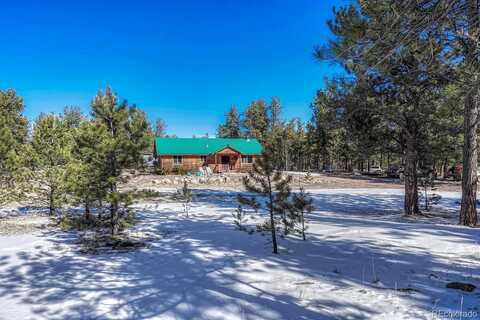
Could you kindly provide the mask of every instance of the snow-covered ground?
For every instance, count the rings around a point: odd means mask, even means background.
[[[0,319],[255,319],[262,320],[287,319],[447,319],[449,315],[438,311],[452,311],[460,319],[458,311],[464,311],[462,319],[480,319],[480,289],[470,293],[445,288],[446,283],[453,281],[469,282],[480,288],[480,233],[478,229],[455,226],[459,194],[444,192],[442,201],[435,209],[435,217],[416,220],[405,219],[400,212],[403,194],[398,190],[357,189],[353,190],[322,190],[312,191],[317,211],[310,217],[307,242],[294,238],[280,239],[280,255],[272,255],[269,235],[251,234],[235,230],[231,214],[237,206],[236,193],[210,190],[197,190],[189,219],[183,215],[181,203],[151,201],[137,205],[141,219],[138,230],[159,235],[150,247],[132,252],[95,255],[80,254],[75,244],[76,234],[46,231],[23,235],[0,236]],[[252,217],[251,226],[262,220]]]

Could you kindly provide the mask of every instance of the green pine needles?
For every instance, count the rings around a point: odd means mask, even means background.
[[[86,221],[93,221],[92,211],[96,211],[98,219],[102,218],[102,213],[106,211],[111,234],[116,236],[131,212],[129,206],[133,200],[129,193],[120,191],[118,186],[124,179],[121,172],[126,169],[139,167],[143,161],[142,154],[152,143],[152,135],[145,113],[134,105],[129,105],[126,101],[120,102],[109,86],[104,92],[100,91],[94,98],[91,105],[91,117],[83,116],[79,109],[74,107],[65,108],[64,114],[41,114],[34,123],[30,139],[28,139],[28,122],[21,114],[23,110],[23,101],[11,90],[0,92],[0,203],[19,201],[39,205],[48,209],[50,215],[62,216],[62,209],[67,205],[84,206]]]
[[[284,177],[281,172],[277,170],[273,158],[272,150],[269,148],[265,148],[261,156],[253,165],[253,169],[243,181],[247,191],[257,194],[257,196],[245,196],[239,195],[238,199],[241,204],[250,206],[257,210],[263,208],[268,212],[269,216],[268,225],[271,233],[273,253],[278,254],[277,233],[277,221],[280,220],[284,225],[284,230],[287,230],[289,227],[287,223],[286,214],[289,206],[288,201],[291,192],[290,190],[291,176]],[[263,197],[266,201],[259,201],[257,197]]]

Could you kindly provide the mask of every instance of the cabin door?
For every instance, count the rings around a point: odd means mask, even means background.
[[[230,169],[230,156],[226,155],[222,155],[221,158],[221,163],[223,172],[224,171],[229,171]]]
[[[230,164],[230,156],[226,156],[222,155],[221,158],[221,164]]]

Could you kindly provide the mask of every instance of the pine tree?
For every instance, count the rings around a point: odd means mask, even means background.
[[[379,115],[388,126],[401,133],[405,164],[405,197],[404,206],[406,215],[418,215],[417,166],[423,138],[432,117],[438,105],[431,102],[439,99],[439,94],[445,86],[452,75],[452,70],[445,55],[444,37],[441,33],[441,29],[431,29],[425,32],[410,31],[411,26],[419,22],[411,11],[416,5],[415,1],[400,2],[394,1],[362,1],[360,6],[351,5],[335,11],[335,20],[329,22],[330,29],[337,38],[329,44],[328,54],[323,50],[317,50],[317,58],[329,57],[334,61],[339,63],[349,73],[360,88],[365,87],[368,99],[375,101],[373,114]],[[398,34],[409,34],[408,43],[399,44]],[[388,28],[389,32],[377,32]]]
[[[266,103],[262,100],[258,100],[251,103],[247,108],[244,113],[244,118],[243,125],[245,129],[245,136],[252,138],[256,138],[262,143],[266,141],[269,129],[269,121]]]
[[[103,175],[108,186],[106,199],[110,205],[110,217],[111,231],[112,235],[117,235],[119,231],[121,221],[128,211],[128,205],[131,200],[127,193],[123,193],[118,190],[118,185],[122,170],[130,166],[138,166],[142,161],[142,151],[148,148],[150,142],[148,133],[149,131],[149,126],[143,111],[139,110],[134,106],[129,106],[127,102],[118,103],[118,99],[109,86],[104,93],[100,91],[95,97],[92,102],[92,115],[96,125],[103,126],[106,133],[103,139],[102,143],[105,149],[105,156],[103,168],[104,172]]]
[[[129,110],[128,114],[129,114],[127,127],[128,139],[129,160],[132,166],[138,168],[142,167],[144,164],[143,152],[152,150],[153,146],[154,138],[150,129],[150,126],[148,122],[146,113],[142,110],[137,108],[136,105],[132,105]]]
[[[242,136],[241,129],[240,116],[236,107],[237,106],[232,106],[229,111],[226,115],[225,124],[220,125],[217,130],[217,136],[221,138],[238,138]]]
[[[450,165],[462,161],[462,153],[463,135],[462,137],[464,96],[458,85],[453,84],[444,89],[442,98],[439,102],[439,109],[435,116],[434,122],[429,133],[432,137],[430,144],[430,148],[432,151],[432,162],[438,164],[439,174],[445,179]]]
[[[233,216],[234,223],[240,231],[247,231],[247,229],[244,224],[246,223],[247,219],[246,213],[244,211],[241,205],[239,205],[235,211],[235,213],[232,213],[232,218]]]
[[[290,194],[290,190],[289,186],[292,176],[283,177],[281,172],[277,170],[274,162],[273,153],[269,148],[265,148],[262,153],[261,157],[256,160],[253,165],[253,170],[249,173],[248,177],[244,177],[243,182],[247,191],[255,193],[266,199],[265,204],[257,200],[256,197],[246,197],[240,195],[238,199],[241,204],[248,205],[258,210],[264,206],[269,215],[269,219],[268,224],[271,232],[273,253],[278,254],[278,249],[276,232],[277,227],[276,222],[278,218],[283,219],[287,205],[286,202]]]
[[[53,215],[57,209],[61,207],[66,198],[66,181],[67,165],[71,159],[72,143],[72,136],[65,124],[59,116],[52,114],[41,114],[34,124],[32,138],[31,147],[26,155],[30,160],[30,177],[31,196],[33,200],[48,208],[50,215]]]
[[[21,177],[24,173],[21,169],[21,159],[20,154],[24,148],[27,139],[28,125],[28,121],[22,114],[24,109],[23,100],[16,94],[14,90],[8,90],[4,91],[0,90],[0,204],[18,199],[20,188],[17,188]]]
[[[2,164],[2,172],[0,176],[0,205],[6,204],[11,201],[17,201],[22,199],[23,192],[27,190],[24,186],[25,180],[25,170],[22,170],[23,162],[21,156],[25,153],[23,152],[24,148],[20,147],[16,150],[11,150],[3,157]]]
[[[268,133],[263,143],[264,145],[272,150],[274,160],[277,165],[277,169],[281,169],[288,170],[290,162],[290,146],[292,142],[293,134],[293,128],[287,124],[278,124],[278,125],[270,131]]]
[[[303,144],[305,140],[304,123],[298,118],[294,118],[288,121],[284,121],[280,120],[281,108],[278,98],[274,97],[268,109],[269,116],[268,121],[269,126],[267,131],[263,137],[263,144],[271,149],[278,169],[287,170],[303,170],[305,166],[305,145]]]
[[[314,209],[313,203],[313,199],[308,196],[303,187],[301,187],[298,193],[293,194],[293,199],[292,204],[290,207],[290,213],[292,216],[292,220],[294,220],[299,226],[298,230],[302,237],[305,242],[306,236],[305,231],[307,230],[305,216],[311,213]]]
[[[105,127],[94,122],[87,121],[83,121],[76,133],[74,137],[74,143],[71,160],[68,167],[68,190],[73,195],[74,203],[84,205],[86,220],[91,222],[91,209],[95,207],[99,208],[99,214],[102,210],[101,205],[106,198],[108,187],[107,179],[108,181],[107,171],[105,167],[106,151],[107,132]]]
[[[75,106],[68,106],[64,108],[63,113],[61,116],[62,120],[67,127],[67,128],[71,129],[75,129],[79,128],[81,124],[85,119],[84,115],[82,113],[80,108]]]
[[[278,126],[280,125],[281,121],[280,122],[281,107],[279,99],[277,97],[273,97],[271,103],[269,107],[270,119],[269,118],[270,130],[272,131]]]
[[[292,180],[292,176],[287,176],[287,178],[278,180],[275,184],[275,190],[274,203],[273,210],[279,214],[283,228],[283,236],[285,237],[293,231],[295,227],[295,221],[289,213],[291,206],[290,199],[291,191],[290,184]],[[281,178],[281,171],[277,171]]]
[[[312,117],[310,121],[310,126],[312,141],[315,153],[318,157],[318,161],[322,164],[317,166],[320,169],[325,169],[331,164],[331,156],[332,136],[334,117],[332,111],[335,108],[330,105],[334,103],[329,96],[328,92],[318,91],[314,102],[311,106],[312,112]]]
[[[459,221],[461,225],[476,226],[478,222],[477,203],[477,193],[478,179],[477,175],[478,159],[478,124],[480,96],[480,45],[480,2],[476,0],[431,0],[420,4],[414,1],[407,2],[403,11],[416,18],[416,28],[409,32],[410,37],[405,37],[400,41],[396,41],[399,47],[416,35],[424,36],[430,33],[436,33],[436,38],[444,40],[442,53],[452,53],[443,57],[446,62],[453,66],[458,67],[456,76],[448,78],[461,88],[463,99],[459,100],[463,102],[463,149],[462,196]]]
[[[185,214],[187,218],[189,217],[190,205],[191,202],[193,198],[192,191],[188,186],[188,182],[185,178],[183,186],[178,192],[180,198],[183,203],[183,209]]]
[[[465,96],[464,103],[464,137],[463,160],[462,187],[462,196],[460,214],[459,220],[460,224],[468,226],[476,226],[478,222],[477,203],[477,193],[478,179],[477,175],[478,159],[478,129],[480,94],[480,52],[479,48],[480,42],[480,4],[478,0],[456,1],[458,7],[456,9],[460,11],[460,21],[453,22],[453,30],[456,34],[458,38],[459,47],[463,49],[458,56],[463,57],[465,66],[463,75]],[[462,26],[462,31],[458,31],[457,22],[465,22]]]

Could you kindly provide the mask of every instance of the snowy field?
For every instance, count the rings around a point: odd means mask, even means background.
[[[197,189],[189,218],[183,216],[181,203],[151,201],[136,205],[141,221],[135,229],[157,235],[150,247],[132,252],[89,255],[78,253],[77,234],[41,230],[29,235],[0,236],[0,319],[256,319],[260,320],[293,319],[480,319],[480,288],[471,293],[445,288],[449,281],[467,282],[480,287],[480,230],[456,226],[459,194],[443,192],[443,199],[435,208],[435,217],[415,220],[405,219],[400,212],[404,198],[400,190],[357,189],[353,190],[312,190],[317,210],[310,218],[307,242],[294,237],[280,240],[280,255],[272,255],[269,235],[251,234],[235,230],[231,214],[237,206],[236,193]],[[251,226],[262,220],[251,218]]]

